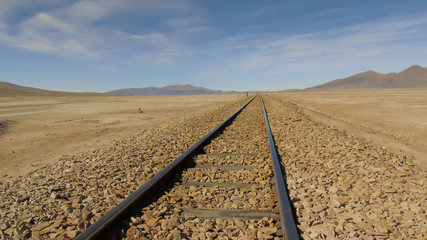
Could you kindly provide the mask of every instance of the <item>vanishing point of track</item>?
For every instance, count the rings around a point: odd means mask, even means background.
[[[267,113],[262,98],[256,96],[249,101],[190,148],[85,231],[75,239],[117,239],[121,238],[156,239],[179,239],[184,238],[207,239],[226,237],[253,239],[299,239],[278,157],[268,121]]]

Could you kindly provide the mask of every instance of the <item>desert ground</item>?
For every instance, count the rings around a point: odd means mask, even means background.
[[[118,139],[131,135],[138,129],[146,129],[156,127],[175,119],[182,118],[193,113],[199,113],[231,101],[245,97],[245,95],[204,95],[182,96],[126,96],[94,94],[90,95],[38,96],[12,96],[2,97],[0,103],[0,170],[1,180],[6,181],[14,176],[21,175],[69,155],[76,155],[80,153],[89,151]]]
[[[2,122],[10,126],[2,136],[2,154],[8,154],[9,167],[4,170],[7,179],[0,182],[0,235],[4,238],[72,239],[95,222],[189,147],[248,100],[244,94],[212,96],[79,96],[7,99],[2,106]],[[269,93],[264,99],[289,190],[289,197],[294,206],[302,239],[424,239],[426,230],[426,172],[423,167],[425,136],[425,91],[388,91],[366,92],[303,92]],[[128,237],[143,236],[171,236],[171,228],[189,238],[210,232],[203,227],[211,227],[212,221],[180,217],[183,208],[193,208],[186,199],[194,199],[201,208],[211,208],[219,192],[197,188],[185,187],[182,195],[172,192],[163,196],[166,203],[173,201],[181,205],[165,207],[163,199],[146,207],[150,214],[136,216],[124,230]],[[238,144],[228,146],[228,141],[218,140],[218,145],[204,148],[206,152],[256,152],[247,143],[263,147],[268,141],[259,134],[265,133],[261,123],[250,130],[260,133],[252,140],[247,140],[248,123],[240,125],[244,127]],[[228,234],[233,237],[236,232],[261,236],[268,226],[271,238],[278,230],[273,219],[259,222],[251,229],[230,219],[220,224],[233,227],[232,231],[226,232],[220,226],[215,234]],[[203,172],[188,171],[189,178],[201,183],[203,177],[209,181],[230,182],[246,179],[246,172],[221,175],[213,168],[209,177]],[[260,196],[234,202],[230,196],[218,202],[217,208],[235,209],[243,206],[242,201],[253,204],[250,210],[258,206],[269,194],[269,189],[267,195],[255,190]],[[242,111],[240,118],[252,123],[261,118],[260,98]],[[242,158],[223,158],[231,165],[240,160],[247,161],[246,156]],[[185,223],[192,223],[180,231],[178,226]],[[162,211],[161,219],[151,214]],[[420,154],[411,159],[409,151]],[[258,183],[257,177],[248,182]],[[267,160],[256,156],[253,160]],[[23,174],[39,166],[40,169]],[[167,196],[182,200],[173,200]]]
[[[7,180],[14,176],[21,175],[38,168],[42,165],[56,161],[65,156],[74,155],[91,150],[132,134],[137,129],[146,129],[158,126],[177,118],[182,118],[189,114],[200,112],[243,97],[243,95],[203,95],[181,96],[126,96],[92,95],[42,96],[14,96],[3,97],[0,103],[0,121],[3,133],[0,133],[0,180]],[[410,156],[414,157],[421,167],[427,167],[427,90],[382,90],[384,91],[306,92],[296,92],[274,93],[270,95],[290,100],[304,108],[307,114],[316,120],[324,122],[403,151]]]
[[[427,90],[410,90],[401,89],[397,90],[343,91],[310,91],[288,92],[272,94],[281,98],[287,99],[305,108],[305,112],[314,119],[372,140],[393,148],[401,150],[411,157],[414,157],[417,163],[422,167],[427,167]]]

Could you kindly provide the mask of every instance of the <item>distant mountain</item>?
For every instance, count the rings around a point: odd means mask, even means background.
[[[82,93],[70,92],[54,91],[35,88],[22,86],[6,82],[0,82],[0,97],[21,96],[58,96],[65,95],[63,96],[76,95],[97,95],[102,93]]]
[[[414,65],[399,73],[394,73],[384,74],[378,73],[374,71],[369,71],[353,75],[349,77],[343,79],[339,79],[332,81],[316,86],[305,89],[306,90],[334,90],[357,89],[378,89],[401,88],[427,88],[427,68],[422,67],[417,65]]]
[[[52,91],[35,88],[21,86],[6,82],[0,82],[0,96],[6,96],[27,95],[56,95],[62,93],[60,92]]]
[[[212,94],[216,94],[229,93],[217,90],[213,90],[201,87],[196,87],[188,84],[186,85],[172,85],[159,88],[155,87],[139,88],[131,88],[115,90],[106,93],[109,94],[132,95],[191,95]]]

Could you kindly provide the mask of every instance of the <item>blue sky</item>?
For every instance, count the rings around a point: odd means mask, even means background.
[[[231,1],[156,0],[71,0],[67,1],[49,0],[0,0],[0,81],[45,89],[82,92],[86,91],[103,92],[119,88],[161,86],[176,84],[189,84],[223,90],[278,90],[308,87],[368,70],[373,70],[384,73],[401,71],[414,64],[427,66],[427,1],[359,0],[339,0],[333,1],[313,0],[283,1],[235,0]]]

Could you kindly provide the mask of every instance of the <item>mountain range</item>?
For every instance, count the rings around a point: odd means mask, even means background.
[[[421,88],[427,88],[427,68],[416,65],[414,65],[401,72],[397,73],[384,74],[373,71],[369,71],[353,75],[349,77],[332,81],[312,87],[303,90],[343,90],[383,89],[404,88],[408,89]],[[188,85],[173,85],[162,87],[130,88],[114,90],[106,93],[109,94],[136,95],[184,95],[207,94],[216,94],[239,93],[243,92],[213,90],[201,87],[197,87]],[[40,95],[46,95],[50,96],[54,95],[87,94],[101,94],[99,93],[79,93],[52,91],[35,88],[21,86],[6,82],[0,82],[0,96]]]
[[[332,81],[319,85],[305,89],[306,90],[325,90],[368,89],[381,89],[404,88],[427,88],[427,68],[422,67],[417,65],[414,65],[401,72],[397,73],[390,73],[386,74],[378,73],[374,71],[369,71],[353,75],[349,77],[343,79],[339,79]]]
[[[232,92],[226,92],[218,90],[213,90],[201,87],[196,87],[192,85],[186,84],[188,85],[171,85],[159,88],[157,87],[135,88],[130,88],[115,90],[106,93],[109,94],[115,94],[136,95],[192,95],[209,94],[213,94],[234,93]]]

